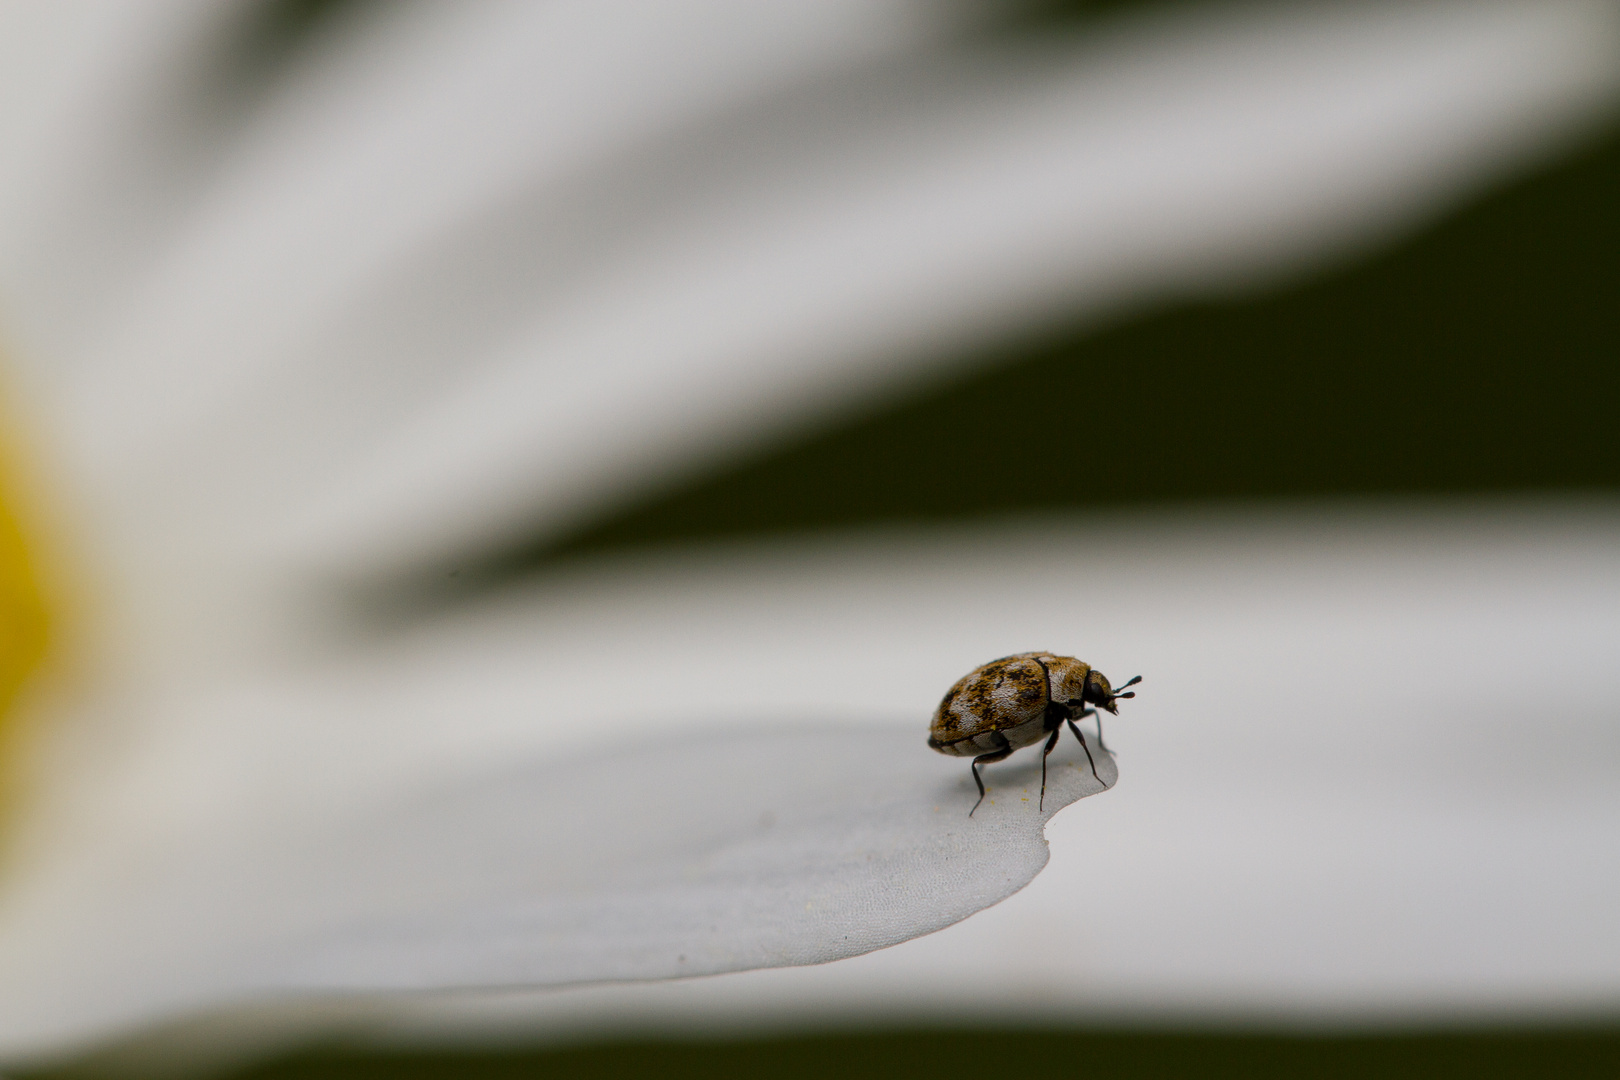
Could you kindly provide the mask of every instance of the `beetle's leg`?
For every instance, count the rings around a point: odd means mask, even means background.
[[[1044,810],[1044,793],[1046,785],[1047,771],[1047,758],[1053,750],[1061,734],[1061,725],[1053,728],[1050,736],[1045,745],[1042,755],[1042,783],[1040,796],[1039,809]]]
[[[1107,753],[1113,754],[1106,746],[1103,736],[1103,729],[1100,711],[1090,707],[1084,707],[1083,700],[1070,700],[1067,704],[1081,709],[1073,715],[1073,720],[1079,720],[1090,716],[1096,719],[1098,732],[1099,744],[1102,750]]]
[[[971,763],[970,770],[977,785],[979,793],[979,798],[970,811],[970,818],[985,797],[985,787],[978,771],[981,764],[997,762],[1007,758],[1013,752],[1013,748],[999,732],[995,736],[1000,739],[1003,745],[998,749],[975,757]]]
[[[1095,769],[1095,764],[1088,746],[1084,738],[1082,733],[1072,718],[1068,723],[1069,728],[1074,734],[1079,741],[1085,753],[1092,772],[1095,779],[1102,783]]]

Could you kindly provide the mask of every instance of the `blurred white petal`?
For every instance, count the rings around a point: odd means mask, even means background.
[[[415,385],[400,397],[322,381],[323,414],[299,425],[307,441],[285,448],[274,430],[243,430],[237,409],[210,407],[205,422],[220,445],[242,447],[206,490],[210,519],[230,513],[234,484],[293,495],[287,521],[268,529],[255,511],[238,528],[282,558],[356,573],[448,555],[516,529],[557,528],[700,463],[926,373],[944,354],[1050,315],[1095,312],[1172,290],[1237,288],[1264,273],[1337,253],[1422,217],[1524,156],[1542,153],[1612,100],[1620,79],[1620,26],[1611,7],[1472,4],[1341,11],[1283,10],[1200,34],[1177,24],[1122,30],[1115,38],[887,63],[777,101],[671,149],[660,147],[503,210],[495,229],[462,234],[472,244],[432,253],[433,275],[358,304],[338,338],[307,342],[308,357],[345,377],[368,358]],[[392,331],[381,341],[351,331],[358,321]],[[486,306],[506,294],[519,302],[496,320]]]
[[[1620,898],[1620,811],[1611,673],[1620,661],[1620,525],[1614,509],[1547,506],[1448,513],[1355,513],[1040,527],[926,540],[880,540],[612,564],[505,600],[318,678],[276,679],[207,701],[170,703],[141,756],[76,803],[94,807],[101,839],[42,844],[25,905],[0,914],[7,954],[5,993],[24,1003],[38,985],[93,987],[118,1000],[131,947],[209,958],[175,980],[215,978],[214,1006],[268,978],[251,906],[208,905],[189,920],[129,910],[128,891],[92,887],[144,862],[176,868],[225,842],[273,868],[375,821],[410,835],[415,819],[368,816],[446,788],[476,795],[480,781],[510,769],[564,789],[610,808],[619,783],[598,779],[597,763],[726,721],[759,736],[821,730],[838,755],[808,755],[794,797],[848,826],[840,808],[870,806],[840,784],[871,784],[879,802],[937,784],[965,803],[970,790],[962,763],[926,752],[918,706],[975,663],[1008,648],[1061,647],[1146,684],[1108,733],[1127,764],[1120,788],[1053,826],[1054,863],[1027,891],[958,928],[825,970],[731,977],[663,990],[579,991],[522,1002],[523,1024],[733,1023],[752,1018],[949,1015],[969,1001],[977,1019],[1242,1009],[1307,1018],[1465,1013],[1530,1006],[1595,1007],[1620,995],[1620,938],[1609,915]],[[719,814],[719,830],[757,827],[757,770],[710,769],[698,790],[666,776],[625,852],[694,815]],[[472,999],[393,1002],[407,1029],[490,1021]],[[506,982],[518,942],[496,955],[456,954],[457,982]],[[845,718],[893,717],[894,756],[850,748]],[[463,853],[427,846],[454,866],[507,852],[513,835],[491,828]],[[202,859],[195,872],[232,895],[286,896]],[[303,918],[364,909],[369,894],[352,882]],[[1031,784],[1039,774],[1030,759],[987,769],[992,783]],[[175,868],[147,879],[152,896],[185,896],[186,875]],[[90,989],[31,1006],[73,1019]],[[330,948],[362,950],[377,928],[360,920]],[[518,875],[496,866],[485,879],[497,903]],[[623,882],[640,866],[639,856],[591,871]],[[86,934],[115,939],[87,950]]]
[[[595,1030],[727,1031],[740,1024],[1008,1022],[1131,1023],[1266,1017],[1312,1025],[1606,1014],[1620,994],[1620,743],[1613,720],[1620,708],[1612,673],[1620,668],[1620,513],[1532,504],[1520,510],[1313,513],[1132,521],[846,548],[837,557],[757,559],[734,593],[789,604],[820,632],[805,663],[831,668],[863,649],[884,649],[884,673],[850,694],[900,702],[932,666],[958,666],[1002,644],[1062,645],[1124,674],[1144,673],[1143,693],[1107,730],[1123,769],[1119,789],[1052,824],[1052,865],[1018,896],[948,931],[827,968],[755,973],[679,984],[395,1003],[394,1035],[411,1040],[482,1032],[577,1038]],[[772,589],[773,572],[805,575],[800,584]]]
[[[676,7],[639,0],[538,4],[509,0],[358,6],[316,43],[266,102],[231,103],[230,70],[257,5],[186,0],[0,6],[12,90],[0,108],[7,196],[0,202],[0,271],[28,318],[17,328],[33,353],[71,362],[51,374],[74,383],[160,372],[163,357],[149,355],[122,376],[115,348],[96,348],[87,330],[125,339],[182,329],[192,347],[174,371],[193,380],[266,359],[261,353],[210,366],[198,354],[225,333],[234,346],[325,314],[333,297],[387,268],[402,252],[515,189],[564,178],[749,97],[879,56],[938,33],[940,21],[920,19],[917,5],[886,0],[763,7],[734,0],[699,0]],[[168,387],[179,410],[209,386]],[[227,99],[213,116],[210,95]]]
[[[728,0],[676,7],[640,2],[541,5],[492,0],[486,3],[382,5],[363,10],[378,20],[328,40],[237,128],[220,132],[194,115],[211,55],[238,22],[226,5],[154,2],[134,8],[127,28],[92,4],[43,14],[24,4],[2,10],[23,54],[39,53],[81,77],[60,89],[50,78],[7,101],[0,126],[44,154],[21,153],[3,163],[15,174],[0,196],[0,273],[12,362],[33,411],[45,418],[62,493],[82,518],[80,534],[129,624],[110,637],[144,652],[130,667],[212,669],[305,635],[302,578],[268,572],[252,538],[289,514],[322,473],[375,437],[368,410],[419,407],[421,357],[399,346],[419,330],[452,384],[488,338],[507,334],[510,314],[454,303],[410,324],[371,305],[352,323],[332,324],[399,275],[446,300],[467,267],[434,269],[444,250],[495,228],[518,192],[543,205],[593,170],[617,171],[642,143],[663,144],[716,112],[723,117],[778,86],[829,78],[940,31],[911,4],[837,3],[771,8]],[[494,293],[526,313],[543,294],[531,274]]]
[[[182,0],[77,0],[44,6],[25,1],[0,3],[0,285],[5,292],[8,348],[20,345],[22,354],[60,365],[73,354],[67,344],[109,327],[108,295],[146,271],[184,216],[184,201],[196,198],[217,136],[194,82],[199,56],[206,56],[228,21],[225,4]]]
[[[135,318],[64,367],[72,377],[39,376],[40,393],[98,505],[124,508],[117,533],[161,521],[160,533],[124,544],[193,567],[223,553],[254,568],[355,574],[441,556],[516,528],[559,528],[663,478],[921,374],[942,355],[1040,317],[1102,311],[1173,290],[1228,290],[1398,229],[1568,138],[1613,99],[1620,68],[1614,5],[1556,2],[1257,8],[1244,18],[1129,21],[1108,35],[961,51],[927,49],[928,26],[871,14],[892,32],[869,45],[861,16],[826,17],[821,48],[774,67],[801,25],[773,20],[734,50],[751,61],[712,85],[647,41],[627,41],[602,71],[546,62],[562,45],[541,29],[565,7],[524,5],[465,16],[488,33],[461,50],[403,32],[386,64],[339,55],[277,101],[143,289]],[[602,48],[601,27],[584,18],[578,47]],[[612,95],[625,70],[637,71],[640,96]],[[418,83],[460,105],[427,108]],[[524,34],[501,19],[541,19]]]

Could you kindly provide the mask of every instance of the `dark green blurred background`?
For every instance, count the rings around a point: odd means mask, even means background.
[[[1420,497],[1560,492],[1615,493],[1620,481],[1620,128],[1484,193],[1456,213],[1389,248],[1263,292],[1171,305],[1103,325],[1050,326],[943,368],[965,373],[683,481],[563,536],[538,536],[475,557],[462,567],[458,588],[478,588],[585,554],[641,545],[1141,504],[1391,495]],[[397,1053],[328,1049],[299,1052],[244,1072],[253,1078],[734,1076],[967,1077],[992,1072],[1018,1076],[1620,1076],[1620,1027],[1598,1023],[1575,1029],[1472,1030],[1353,1038],[1232,1034],[910,1030],[747,1041],[664,1041],[546,1050]],[[357,0],[288,0],[265,6],[266,55],[281,56]],[[1124,4],[1011,4],[996,33],[1075,32],[1075,20]]]
[[[1548,171],[1513,183],[1395,248],[1276,290],[1226,301],[1178,304],[1105,327],[1056,328],[971,358],[963,377],[774,447],[722,471],[701,476],[563,538],[521,546],[496,560],[515,569],[558,555],[628,545],[891,522],[929,522],[1024,511],[1060,511],[1189,500],[1366,495],[1440,495],[1616,489],[1620,479],[1620,137],[1612,134]]]
[[[584,1080],[653,1076],[666,1080],[742,1080],[755,1077],[856,1080],[975,1080],[986,1075],[1029,1079],[1074,1076],[1093,1078],[1196,1077],[1208,1080],[1229,1077],[1376,1077],[1486,1080],[1514,1077],[1610,1078],[1620,1075],[1620,1031],[1576,1028],[1343,1036],[1248,1034],[977,1030],[945,1029],[761,1039],[630,1041],[545,1050],[417,1051],[382,1052],[330,1047],[300,1052],[229,1073],[233,1080],[520,1080],[557,1077]]]

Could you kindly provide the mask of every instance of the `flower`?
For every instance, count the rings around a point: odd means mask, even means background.
[[[1134,22],[1037,42],[964,38],[959,13],[866,2],[782,9],[718,2],[703,7],[488,4],[338,14],[319,38],[222,83],[217,59],[242,46],[235,10],[150,7],[102,24],[14,10],[58,56],[39,94],[12,100],[11,204],[0,209],[0,274],[15,391],[85,598],[72,677],[19,705],[41,733],[23,761],[42,782],[12,823],[17,854],[0,891],[0,1052],[64,1048],[190,1013],[292,995],[633,980],[836,959],[933,931],[1016,891],[1046,860],[1041,818],[1010,803],[958,829],[947,815],[966,775],[922,749],[922,719],[942,688],[975,663],[1072,633],[1076,594],[1110,614],[1108,669],[1150,676],[1138,706],[1213,719],[1154,747],[1189,792],[1294,806],[1289,848],[1362,868],[1370,831],[1419,820],[1446,846],[1477,843],[1423,771],[1343,769],[1367,745],[1342,680],[1375,677],[1388,698],[1428,699],[1431,766],[1498,696],[1492,657],[1532,657],[1586,707],[1607,700],[1583,679],[1579,642],[1613,640],[1608,521],[1506,526],[1410,522],[1387,545],[1345,523],[1350,555],[1304,544],[1290,523],[1190,534],[1125,523],[1096,535],[1022,528],[993,539],[853,541],[584,564],[401,624],[367,624],[350,600],[533,535],[550,536],[661,483],[932,375],[945,348],[1060,313],[1102,315],[1175,292],[1227,290],[1323,263],[1442,209],[1487,176],[1574,133],[1614,92],[1613,11],[1594,4],[1445,4]],[[1211,842],[1160,773],[1158,813],[1177,821],[1176,861],[1220,851],[1215,893],[1162,957],[1136,922],[1137,993],[1213,994],[1214,970],[1260,1001],[1284,992],[1341,1001],[1362,957],[1341,957],[1318,984],[1241,933],[1225,948],[1210,912],[1236,917],[1257,898],[1231,882],[1251,878],[1321,910],[1320,877],[1291,878],[1254,849]],[[815,974],[746,976],[688,987],[712,1000],[774,986],[891,986],[887,970],[959,970],[936,943]],[[1422,993],[1411,927],[1433,928],[1440,906],[1394,933],[1368,984]],[[1321,796],[1379,786],[1387,808],[1349,826]],[[1084,866],[1150,863],[1163,849],[1088,844]],[[412,999],[383,1009],[415,1024],[468,1006]],[[1053,911],[999,910],[1003,932],[1038,934]],[[1066,759],[1050,809],[1091,789]],[[1513,633],[1477,620],[1482,595],[1513,611]],[[1044,975],[1063,984],[1085,957],[1058,950]],[[1586,943],[1578,922],[1549,952],[1562,965]],[[1536,567],[1555,557],[1570,576],[1543,588]],[[1001,772],[1007,791],[1034,775],[1028,761]],[[1271,552],[1262,573],[1233,572],[1257,548]],[[1472,550],[1479,578],[1446,576]],[[1239,724],[1275,749],[1233,741]]]

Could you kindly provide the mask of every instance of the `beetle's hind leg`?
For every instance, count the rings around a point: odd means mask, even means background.
[[[1014,749],[1004,736],[997,732],[994,737],[999,739],[1002,745],[999,749],[975,757],[971,764],[970,769],[979,791],[979,798],[970,811],[970,818],[985,798],[986,790],[979,772],[979,765],[1001,761],[1011,755]]]
[[[1095,779],[1102,783],[1097,773],[1092,755],[1082,733],[1074,720],[1071,719],[1067,721],[1069,728],[1080,743],[1093,773]]]

